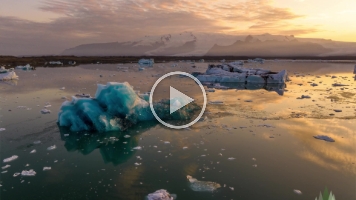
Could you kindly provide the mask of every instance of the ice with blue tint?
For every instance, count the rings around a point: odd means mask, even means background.
[[[142,121],[154,120],[155,119],[150,109],[149,103],[137,94],[129,83],[122,83],[110,82],[105,85],[99,84],[94,98],[80,98],[72,97],[72,101],[65,101],[62,105],[58,117],[59,126],[69,127],[71,131],[97,131],[101,132],[119,130],[123,130],[136,123]],[[191,104],[182,108],[178,111],[170,115],[169,111],[170,105],[169,100],[162,100],[153,105],[158,116],[162,119],[184,120],[189,119],[193,112],[199,109],[196,104]]]

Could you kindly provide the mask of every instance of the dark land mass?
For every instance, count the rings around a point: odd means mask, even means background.
[[[73,66],[81,64],[104,64],[127,63],[137,63],[139,59],[144,58],[153,58],[155,61],[155,63],[161,63],[175,61],[185,60],[189,60],[198,62],[200,59],[204,59],[206,63],[207,62],[217,62],[223,59],[227,61],[243,60],[252,59],[259,57],[244,56],[186,56],[182,57],[174,56],[112,56],[48,56],[28,56],[24,57],[6,56],[0,56],[0,66],[5,66],[6,68],[15,67],[19,65],[24,65],[29,64],[36,67],[54,67]],[[352,61],[356,62],[356,55],[347,55],[343,56],[330,56],[326,57],[308,56],[298,56],[300,57],[292,56],[281,57],[265,56],[259,56],[262,58],[269,60],[279,59],[281,60],[285,59],[292,60],[327,60],[335,62],[341,62]],[[64,65],[51,65],[47,63],[50,61],[61,61]],[[76,64],[69,64],[75,60]]]

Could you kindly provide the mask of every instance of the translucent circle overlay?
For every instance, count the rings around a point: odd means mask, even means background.
[[[159,122],[167,127],[175,129],[180,129],[187,128],[198,122],[204,113],[206,106],[207,101],[206,94],[205,90],[203,86],[199,80],[190,74],[185,72],[177,71],[173,72],[171,72],[164,75],[157,80],[153,86],[150,93],[149,104],[150,104],[150,108],[154,116]],[[166,123],[161,119],[159,118],[154,109],[153,104],[153,95],[154,91],[159,83],[164,79],[173,75],[183,75],[188,77],[194,80],[199,86],[203,94],[204,101],[202,110],[196,119],[187,124],[178,126]]]

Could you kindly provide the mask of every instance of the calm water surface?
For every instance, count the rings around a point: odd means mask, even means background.
[[[184,200],[209,199],[223,199],[314,200],[325,187],[332,191],[338,200],[356,200],[356,83],[352,73],[354,64],[300,62],[268,62],[257,67],[276,70],[288,69],[291,81],[287,83],[283,95],[263,89],[248,90],[243,88],[226,90],[217,90],[208,94],[208,101],[224,101],[223,105],[208,104],[203,120],[188,129],[180,130],[169,129],[156,122],[140,123],[124,132],[94,133],[71,133],[65,128],[57,126],[57,113],[66,96],[69,100],[75,93],[88,93],[94,96],[98,83],[127,81],[141,92],[149,91],[156,80],[165,73],[170,71],[203,72],[208,65],[200,62],[194,70],[190,64],[181,64],[177,67],[171,67],[171,64],[157,64],[140,72],[135,64],[115,65],[83,65],[76,67],[54,68],[38,68],[34,71],[16,71],[21,80],[10,82],[0,82],[0,128],[7,129],[0,132],[1,160],[17,154],[18,159],[0,166],[12,165],[0,173],[0,199],[144,199],[146,195],[160,189],[165,189]],[[222,187],[213,192],[198,192],[190,189],[186,176],[190,175],[199,180],[218,182]],[[33,177],[12,176],[18,171],[33,169],[38,173]],[[189,90],[187,78],[177,78],[183,88],[187,86],[187,95],[197,96],[196,92]],[[332,143],[314,139],[313,135],[321,135],[331,136],[336,142]],[[40,110],[46,105],[50,105],[51,114],[41,114]],[[332,83],[342,83],[349,86],[333,87]],[[309,95],[311,99],[297,99],[302,95]],[[302,195],[294,194],[293,189],[302,190]],[[48,151],[47,147],[56,145],[56,149]],[[48,171],[42,171],[45,166],[53,168]],[[247,64],[246,67],[255,67],[257,64]],[[140,145],[143,150],[132,150]],[[29,154],[34,148],[38,152]],[[109,138],[114,136],[119,140],[113,140]],[[343,112],[334,112],[338,108]],[[313,87],[312,82],[319,85]],[[236,160],[228,160],[231,156]],[[139,167],[134,163],[142,163]],[[41,140],[40,144],[33,143]]]

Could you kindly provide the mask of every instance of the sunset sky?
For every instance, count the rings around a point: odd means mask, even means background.
[[[123,41],[134,39],[148,35],[156,35],[188,31],[199,32],[222,33],[231,35],[256,34],[270,33],[270,34],[293,35],[298,37],[323,38],[341,41],[349,41],[356,42],[356,0],[246,0],[218,0],[210,2],[206,0],[104,0],[0,0],[0,54],[17,52],[22,48],[33,48],[36,53],[57,53],[64,49],[85,43]]]

